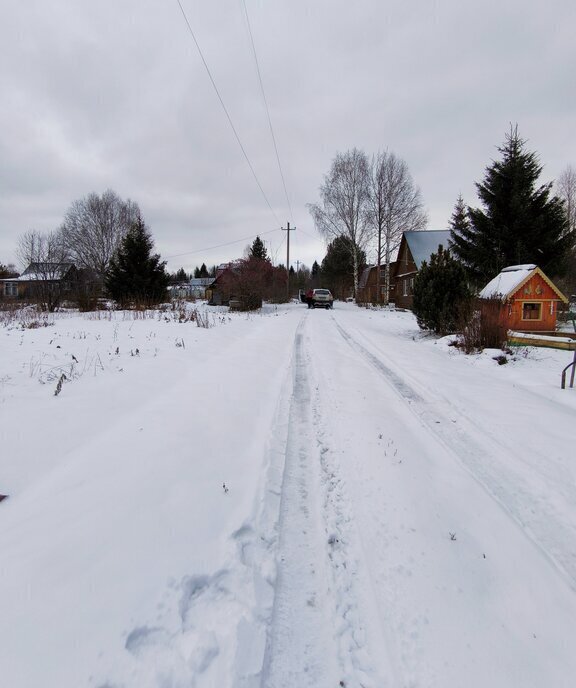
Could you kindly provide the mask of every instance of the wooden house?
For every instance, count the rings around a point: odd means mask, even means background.
[[[380,298],[378,298],[378,266],[374,265],[372,266],[367,266],[363,271],[360,277],[358,285],[358,292],[356,298],[356,302],[360,304],[371,304],[384,303],[385,299],[385,265],[380,265]],[[389,278],[390,282],[389,295],[389,302],[395,302],[395,280],[396,262],[390,263],[390,273]]]
[[[429,262],[432,254],[438,252],[439,245],[448,250],[450,239],[450,230],[424,230],[420,231],[408,231],[403,233],[395,266],[395,293],[394,300],[397,307],[412,309],[414,280],[424,261]]]
[[[480,293],[480,308],[483,315],[497,317],[499,326],[503,329],[525,332],[555,332],[558,306],[560,302],[567,303],[568,299],[536,265],[527,264],[507,267],[484,287]]]
[[[17,277],[0,279],[0,288],[4,297],[10,299],[36,298],[39,294],[43,295],[48,292],[70,292],[78,281],[78,271],[72,263],[58,263],[36,262],[30,264],[22,274]]]
[[[227,263],[220,264],[216,269],[216,276],[212,280],[211,284],[205,289],[205,297],[208,301],[208,305],[228,305],[230,297],[230,283],[233,279],[234,271],[237,270],[237,262],[232,261]]]

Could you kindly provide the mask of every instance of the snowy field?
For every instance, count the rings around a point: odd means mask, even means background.
[[[505,366],[495,362],[496,351],[466,357],[444,340],[422,335],[410,313],[368,310],[337,302],[333,311],[310,311],[296,303],[246,315],[198,306],[208,329],[177,320],[172,312],[136,319],[130,314],[61,314],[32,330],[16,321],[0,326],[0,493],[10,496],[0,504],[0,686],[12,688],[570,688],[576,685],[576,389],[560,390],[560,370],[572,360],[572,352],[530,348],[517,350]]]

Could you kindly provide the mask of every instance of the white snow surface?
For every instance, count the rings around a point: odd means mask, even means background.
[[[506,365],[497,365],[498,350],[466,357],[444,339],[422,335],[411,314],[336,303],[334,311],[309,310],[295,303],[245,315],[200,306],[211,328],[176,320],[171,313],[136,319],[130,314],[59,314],[44,327],[0,326],[0,492],[10,496],[0,503],[0,685],[15,688],[338,688],[573,688],[576,674],[576,389],[560,390],[560,372],[572,359],[572,352],[531,348],[517,350]]]

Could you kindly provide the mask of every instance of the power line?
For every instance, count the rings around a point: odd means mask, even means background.
[[[324,243],[324,240],[313,236],[300,228],[299,227],[299,231],[315,241],[319,243]]]
[[[284,175],[279,155],[276,139],[274,132],[269,109],[262,78],[250,22],[245,0],[243,0],[243,6],[253,53],[257,73],[261,92],[265,106],[269,127],[278,166],[288,207],[290,217],[293,217],[292,209],[288,194]]]
[[[280,231],[280,228],[276,229],[270,230],[264,232],[260,232],[254,235],[247,237],[224,243],[210,247],[205,248],[174,255],[166,257],[166,260],[169,260],[180,257],[205,252],[219,248],[224,247],[245,241],[253,240],[258,236],[265,235],[274,232]]]
[[[190,34],[195,44],[204,66],[208,75],[233,132],[248,165],[265,201],[275,218],[278,225],[282,225],[275,213],[257,176],[253,166],[250,160],[234,125],[231,117],[216,84],[190,23],[180,0],[176,0],[178,4]]]

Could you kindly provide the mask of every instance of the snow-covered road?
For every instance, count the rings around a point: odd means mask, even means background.
[[[80,340],[110,362],[97,377],[73,380],[57,398],[2,368],[1,430],[9,451],[0,461],[10,497],[0,508],[0,669],[11,688],[45,685],[121,688],[297,688],[451,688],[571,688],[576,672],[576,472],[574,457],[575,394],[557,385],[564,352],[533,351],[502,367],[486,356],[466,357],[418,331],[410,314],[366,310],[338,303],[334,311],[309,311],[295,304],[259,316],[226,318],[210,330],[187,330],[176,323],[86,323],[77,338],[77,323],[57,322],[52,331],[29,331],[0,341],[15,367],[31,369],[29,345],[55,356],[68,356]],[[39,434],[52,437],[59,412],[64,433],[58,450],[25,433],[24,408],[34,411]],[[96,425],[83,421],[86,412],[101,419]],[[20,456],[20,469],[7,456]]]

